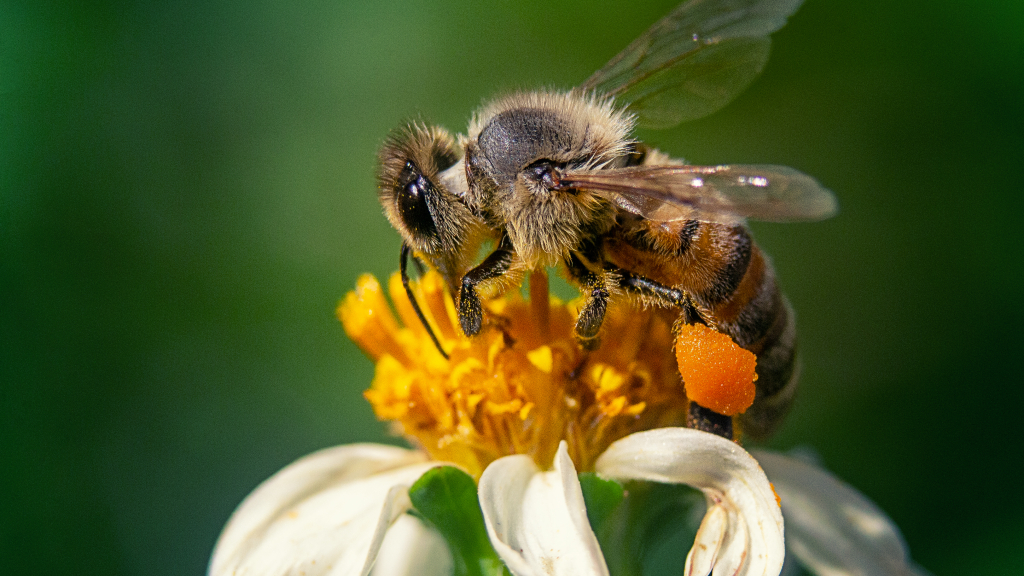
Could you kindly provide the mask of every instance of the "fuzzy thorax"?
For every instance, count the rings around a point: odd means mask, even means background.
[[[496,228],[506,230],[520,258],[533,265],[557,263],[584,238],[603,233],[613,224],[614,212],[609,203],[586,191],[561,189],[556,186],[558,175],[569,171],[590,170],[621,165],[634,143],[630,136],[634,121],[633,117],[614,108],[610,101],[576,93],[526,92],[499,98],[477,113],[470,125],[466,145],[466,165],[469,188],[466,198],[467,204]]]

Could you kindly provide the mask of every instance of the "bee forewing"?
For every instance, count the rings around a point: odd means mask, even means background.
[[[712,113],[731,101],[761,72],[768,58],[771,33],[781,28],[804,0],[690,0],[656,23],[581,85],[578,89],[615,97],[616,101],[636,115],[641,125],[653,128],[665,128]]]
[[[690,219],[721,223],[735,223],[747,218],[776,222],[821,220],[834,215],[838,207],[834,194],[809,176],[789,167],[769,165],[730,165],[724,166],[643,166],[617,169],[571,172],[562,177],[562,186],[586,190],[607,198],[624,210],[655,221]]]

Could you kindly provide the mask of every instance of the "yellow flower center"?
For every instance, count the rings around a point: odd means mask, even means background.
[[[516,292],[487,302],[483,331],[472,339],[462,335],[456,309],[438,273],[430,272],[413,285],[415,294],[451,360],[446,360],[436,349],[411,306],[397,273],[389,281],[390,296],[401,322],[396,319],[376,278],[364,274],[339,306],[338,313],[349,336],[377,363],[372,387],[364,393],[379,419],[393,421],[399,430],[436,459],[455,462],[477,477],[491,461],[509,454],[529,454],[542,468],[551,464],[560,440],[566,439],[572,459],[580,471],[592,470],[594,462],[610,443],[636,431],[685,424],[688,403],[673,354],[672,311],[637,308],[624,299],[612,300],[601,331],[604,345],[588,353],[574,340],[573,331],[580,300],[565,304],[549,296],[546,275],[535,272],[530,280],[529,301]]]

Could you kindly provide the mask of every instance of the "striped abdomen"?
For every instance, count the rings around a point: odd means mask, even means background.
[[[770,434],[788,410],[796,389],[797,372],[794,318],[788,303],[778,289],[772,265],[753,241],[746,227],[690,221],[659,222],[623,215],[613,230],[603,237],[604,253],[608,262],[628,272],[685,293],[700,318],[687,318],[688,321],[702,321],[729,335],[739,345],[757,355],[756,397],[753,405],[738,418],[744,433],[756,439]],[[665,300],[646,294],[664,306]]]

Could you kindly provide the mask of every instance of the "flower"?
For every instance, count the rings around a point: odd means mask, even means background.
[[[762,456],[781,491],[777,494],[758,462],[736,442],[683,426],[688,404],[672,355],[672,315],[656,309],[638,310],[626,304],[609,307],[604,326],[607,343],[591,353],[581,350],[571,335],[577,304],[549,299],[546,277],[536,274],[530,279],[529,301],[516,293],[490,301],[485,329],[478,337],[466,338],[459,332],[455,308],[438,275],[429,272],[413,287],[450,359],[442,357],[417,317],[397,276],[390,280],[391,299],[404,327],[393,315],[379,283],[365,275],[338,309],[348,334],[377,362],[376,377],[365,395],[380,419],[389,420],[418,450],[366,444],[337,447],[312,454],[283,469],[255,490],[231,517],[215,549],[209,570],[210,576],[284,574],[501,574],[506,566],[513,575],[607,575],[609,570],[589,517],[578,472],[595,472],[600,478],[683,484],[702,490],[707,508],[684,568],[687,575],[778,575],[784,563],[783,511],[796,517],[795,552],[804,564],[824,574],[913,574],[909,572],[842,571],[848,567],[899,566],[908,564],[896,530],[877,509],[861,505],[862,514],[849,517],[827,507],[828,473],[790,465],[784,456],[767,453]],[[424,492],[417,488],[445,466],[456,466],[477,480],[478,516],[496,556],[481,557],[477,564],[457,549],[445,517],[432,523],[426,509],[412,502]],[[844,532],[844,553],[835,553],[830,540],[814,537],[817,526],[833,525]]]
[[[410,508],[407,494],[409,485],[439,463],[430,461],[420,452],[380,445],[356,444],[327,449],[306,456],[275,474],[251,493],[233,515],[218,541],[209,568],[210,575],[243,574],[366,574],[376,558],[388,528]],[[405,539],[429,547],[423,528],[407,522],[406,530],[421,531]]]
[[[526,454],[542,467],[549,466],[561,441],[566,440],[572,461],[583,470],[592,470],[597,456],[614,441],[636,431],[685,424],[688,403],[672,352],[672,315],[653,309],[640,311],[628,306],[610,306],[602,330],[615,341],[592,352],[582,350],[572,335],[579,302],[565,304],[549,297],[546,277],[536,274],[531,277],[529,301],[517,293],[488,301],[487,321],[479,336],[468,338],[461,333],[455,307],[438,273],[429,273],[413,288],[450,358],[446,361],[432,343],[412,307],[397,274],[389,282],[389,294],[404,327],[393,317],[382,287],[371,275],[363,276],[339,307],[339,315],[348,333],[378,365],[375,378],[366,395],[379,419],[393,422],[397,432],[409,438],[434,459],[456,462],[476,478],[495,459],[512,454]]]
[[[929,576],[927,571],[911,562],[905,541],[895,525],[880,508],[856,490],[816,464],[805,453],[794,456],[758,450],[754,454],[772,482],[780,498],[787,531],[787,551],[797,558],[800,563],[816,574],[856,576]]]

